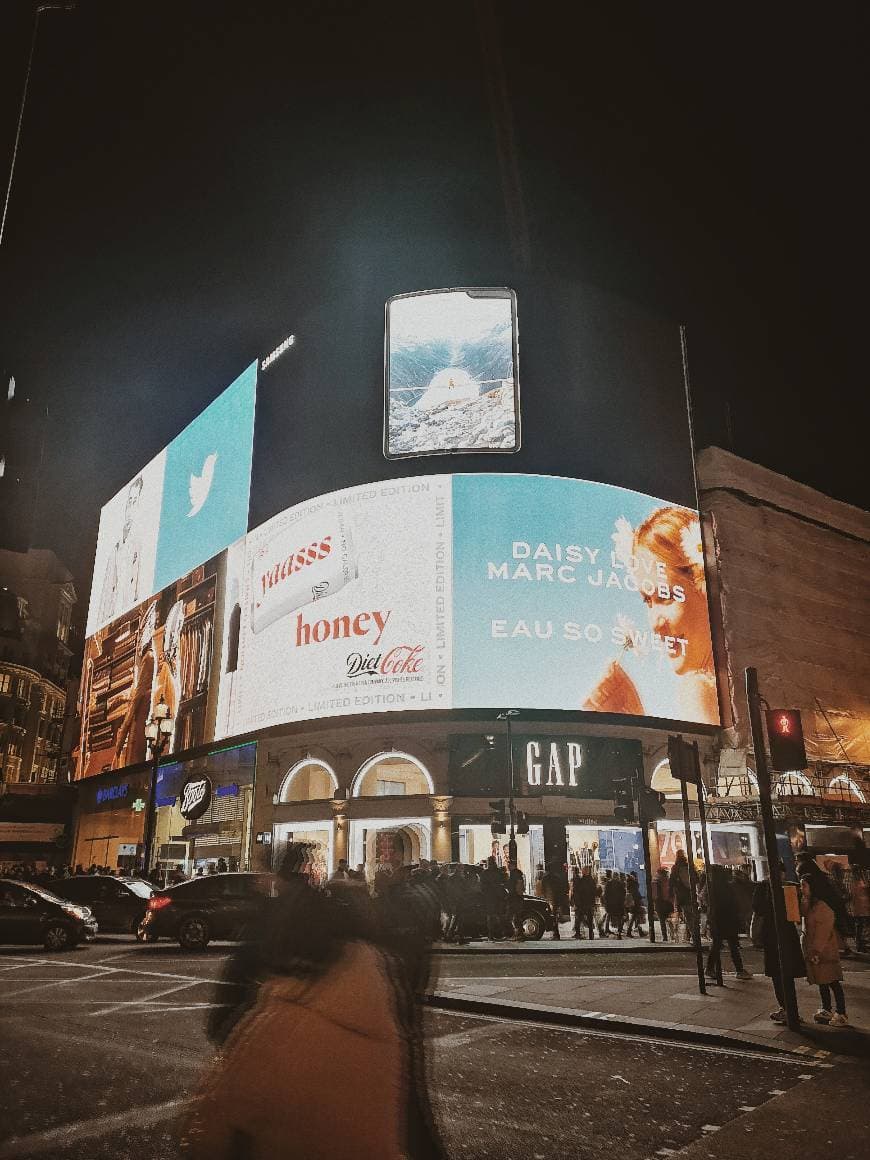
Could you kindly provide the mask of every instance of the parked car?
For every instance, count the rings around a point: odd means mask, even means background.
[[[54,895],[41,886],[2,879],[0,883],[0,944],[42,944],[48,951],[63,951],[71,949],[81,942],[91,942],[97,936],[98,924],[90,909]]]
[[[154,892],[153,884],[137,878],[119,878],[108,875],[78,875],[67,879],[60,879],[52,882],[52,889],[60,897],[89,907],[96,918],[101,932],[114,932],[135,933],[146,912],[148,901]]]
[[[253,920],[259,916],[274,892],[274,878],[268,874],[239,872],[205,876],[156,891],[148,901],[145,915],[139,926],[137,937],[142,941],[150,942],[162,937],[177,939],[182,948],[189,950],[203,950],[211,940],[241,940]]]
[[[465,939],[485,939],[488,933],[485,900],[480,885],[481,867],[464,864],[453,864],[461,868],[465,884],[460,896],[461,900],[459,915],[459,935]],[[521,928],[525,939],[529,941],[541,940],[545,932],[555,930],[556,918],[551,906],[546,900],[527,894],[522,897]],[[496,928],[499,937],[507,938],[514,932],[508,912],[508,893],[505,885],[503,905]],[[477,879],[477,884],[473,887],[470,879]]]

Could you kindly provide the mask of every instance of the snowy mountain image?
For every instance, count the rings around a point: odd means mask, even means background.
[[[388,381],[388,450],[390,455],[406,455],[468,449],[510,450],[516,446],[513,325],[510,296],[472,297],[462,290],[397,298],[390,302]]]

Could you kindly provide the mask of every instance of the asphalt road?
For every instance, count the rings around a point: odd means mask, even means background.
[[[774,1130],[782,1101],[793,1100],[792,1120],[813,1109],[805,1132],[823,1128],[838,1160],[867,1155],[863,1111],[870,1096],[870,1073],[853,1063],[830,1065],[740,1051],[728,1052],[662,1043],[651,1039],[577,1031],[430,1012],[427,1018],[432,1093],[450,1157],[467,1158],[599,1157],[617,1152],[623,1160],[666,1157],[688,1146],[712,1156],[710,1141],[719,1132],[739,1132],[740,1150],[729,1150],[729,1160],[766,1156],[782,1143],[782,1124]],[[164,1160],[177,1156],[175,1122],[213,1054],[203,1031],[204,1016],[221,993],[216,982],[227,950],[217,946],[200,955],[185,955],[169,943],[146,947],[120,942],[101,943],[53,958],[38,949],[0,950],[0,1140],[0,1160],[15,1157]],[[499,969],[519,973],[560,970],[562,954],[531,966],[531,955],[501,963]],[[451,973],[467,969],[492,974],[495,956],[442,957]],[[839,1128],[822,1112],[844,1092],[848,1096]],[[589,968],[603,974],[601,956]],[[619,968],[624,974],[629,956],[620,956]]]

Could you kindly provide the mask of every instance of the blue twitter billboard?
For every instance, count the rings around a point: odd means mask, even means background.
[[[258,363],[254,362],[102,509],[86,635],[96,632],[246,534],[248,518]]]
[[[247,531],[252,456],[257,365],[255,361],[167,447],[153,590],[159,591],[200,563],[214,555]]]

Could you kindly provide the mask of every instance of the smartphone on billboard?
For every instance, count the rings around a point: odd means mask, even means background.
[[[478,452],[515,453],[521,447],[516,294],[509,288],[461,288],[399,294],[386,302],[384,452],[387,459],[440,454]]]

